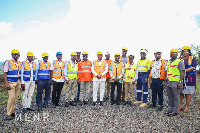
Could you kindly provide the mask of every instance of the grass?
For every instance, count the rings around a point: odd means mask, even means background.
[[[197,94],[197,98],[200,99],[200,82],[197,82],[196,89]]]

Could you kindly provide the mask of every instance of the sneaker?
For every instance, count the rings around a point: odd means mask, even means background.
[[[135,102],[133,103],[135,104],[142,104],[142,101],[137,101]]]
[[[149,108],[156,108],[156,105],[155,105],[151,103],[146,107]]]
[[[142,107],[146,107],[147,105],[147,103],[143,103],[139,106]]]
[[[159,105],[156,109],[155,111],[162,111],[163,107],[164,106]]]
[[[22,111],[23,113],[27,113],[27,109],[25,108],[23,108]]]
[[[103,106],[103,102],[101,100],[100,102],[100,106]]]
[[[66,102],[65,105],[65,107],[69,107],[70,103],[71,102]]]
[[[15,119],[10,115],[6,115],[5,120],[10,120]]]
[[[93,102],[92,105],[95,106],[96,104],[96,102]]]

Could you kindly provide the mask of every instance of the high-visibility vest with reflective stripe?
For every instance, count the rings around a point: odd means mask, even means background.
[[[148,59],[144,59],[146,60],[139,60],[137,64],[138,70],[138,72],[148,72],[149,69],[150,71],[151,61]]]
[[[121,62],[120,61],[117,67],[116,66],[114,61],[112,61],[111,64],[111,68],[113,76],[118,78],[121,74],[122,72],[123,63]],[[122,77],[118,80],[122,80],[123,79],[123,75]]]
[[[50,79],[50,69],[51,65],[48,61],[47,63],[47,67],[46,65],[43,61],[39,61],[40,66],[38,72],[38,79]]]
[[[134,63],[130,68],[130,64],[128,62],[125,66],[125,82],[131,82],[131,78],[132,80],[135,76],[135,71],[137,67],[136,63],[135,65]]]
[[[105,71],[106,63],[105,61],[102,61],[102,63],[100,67],[99,64],[97,60],[96,59],[93,63],[94,67],[94,71],[98,74],[101,74]],[[106,78],[106,75],[105,75],[100,78]],[[96,78],[98,77],[94,75],[95,79]]]
[[[178,66],[181,61],[180,59],[177,59],[172,62],[168,62],[167,67],[167,77],[169,81],[175,82],[179,82],[180,80],[180,76],[181,72],[179,71]]]
[[[62,77],[63,80],[64,78],[64,64],[63,60],[62,63],[61,68],[57,60],[54,60],[53,62],[54,68],[52,76],[52,78],[59,79]]]
[[[161,81],[163,79],[165,79],[165,70],[164,66],[166,61],[165,59],[162,59],[161,63],[160,72],[160,77]],[[152,70],[152,66],[155,61],[154,59],[151,64],[151,68]],[[151,71],[150,73],[150,79],[151,77]]]
[[[110,63],[111,65],[112,60],[106,60],[105,58],[106,63],[107,61],[108,67],[108,72],[106,74],[106,79],[110,79],[111,78],[109,73],[110,67]]]
[[[88,60],[86,61],[83,60],[79,62],[78,65],[78,78],[80,78],[80,82],[85,81],[89,81],[90,82],[93,75],[92,76],[91,70],[92,62]]]
[[[19,61],[18,62],[18,69],[17,67],[13,60],[8,60],[9,68],[8,69],[7,76],[7,80],[13,82],[17,82],[19,77],[21,77],[21,65]]]
[[[28,61],[23,61],[24,69],[23,76],[23,80],[26,81],[30,81],[31,73],[31,68]],[[32,63],[33,71],[33,81],[35,81],[36,71],[36,66],[35,62]]]
[[[67,61],[68,67],[68,73],[67,74],[69,79],[77,79],[77,76],[78,68],[77,64],[75,64],[75,68],[71,61]]]

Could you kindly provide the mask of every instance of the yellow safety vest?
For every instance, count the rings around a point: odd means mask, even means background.
[[[75,68],[71,61],[67,61],[68,67],[68,73],[67,74],[69,79],[77,79],[77,76],[78,68],[77,64],[75,64]]]
[[[180,59],[177,59],[172,62],[168,62],[167,67],[167,77],[169,81],[174,82],[179,82],[180,80],[180,76],[181,72],[179,71],[178,66],[181,61]]]
[[[135,76],[135,71],[137,67],[136,63],[135,65],[134,63],[130,68],[130,64],[128,62],[125,66],[125,82],[131,82],[131,78],[132,80]]]
[[[150,71],[151,61],[148,59],[144,59],[146,60],[139,60],[137,64],[138,70],[138,72],[148,72],[149,69]]]
[[[94,70],[97,74],[101,74],[105,71],[106,63],[105,61],[102,61],[102,63],[100,67],[99,64],[97,60],[93,62],[94,66]],[[105,75],[100,78],[106,78],[106,73]],[[94,75],[95,79],[96,78],[98,77]]]

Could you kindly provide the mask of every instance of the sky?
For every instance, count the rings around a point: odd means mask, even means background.
[[[89,54],[88,60],[92,60],[97,59],[96,54],[100,49],[103,53],[110,52],[111,56],[111,59],[114,59],[114,53],[122,53],[122,47],[128,47],[128,55],[132,54],[135,55],[135,63],[140,59],[140,49],[145,47],[148,51],[147,58],[154,60],[154,50],[160,50],[164,59],[169,59],[169,53],[172,48],[180,48],[186,45],[190,46],[191,44],[200,45],[200,0],[56,0],[58,1],[52,0],[0,0],[0,61],[4,61],[11,58],[11,50],[15,48],[19,50],[21,55],[19,60],[25,60],[27,51],[32,51],[37,59],[42,59],[42,52],[49,52],[49,61],[56,59],[56,52],[61,51],[63,54],[63,60],[69,60],[71,52],[82,51],[80,52],[87,51]]]

